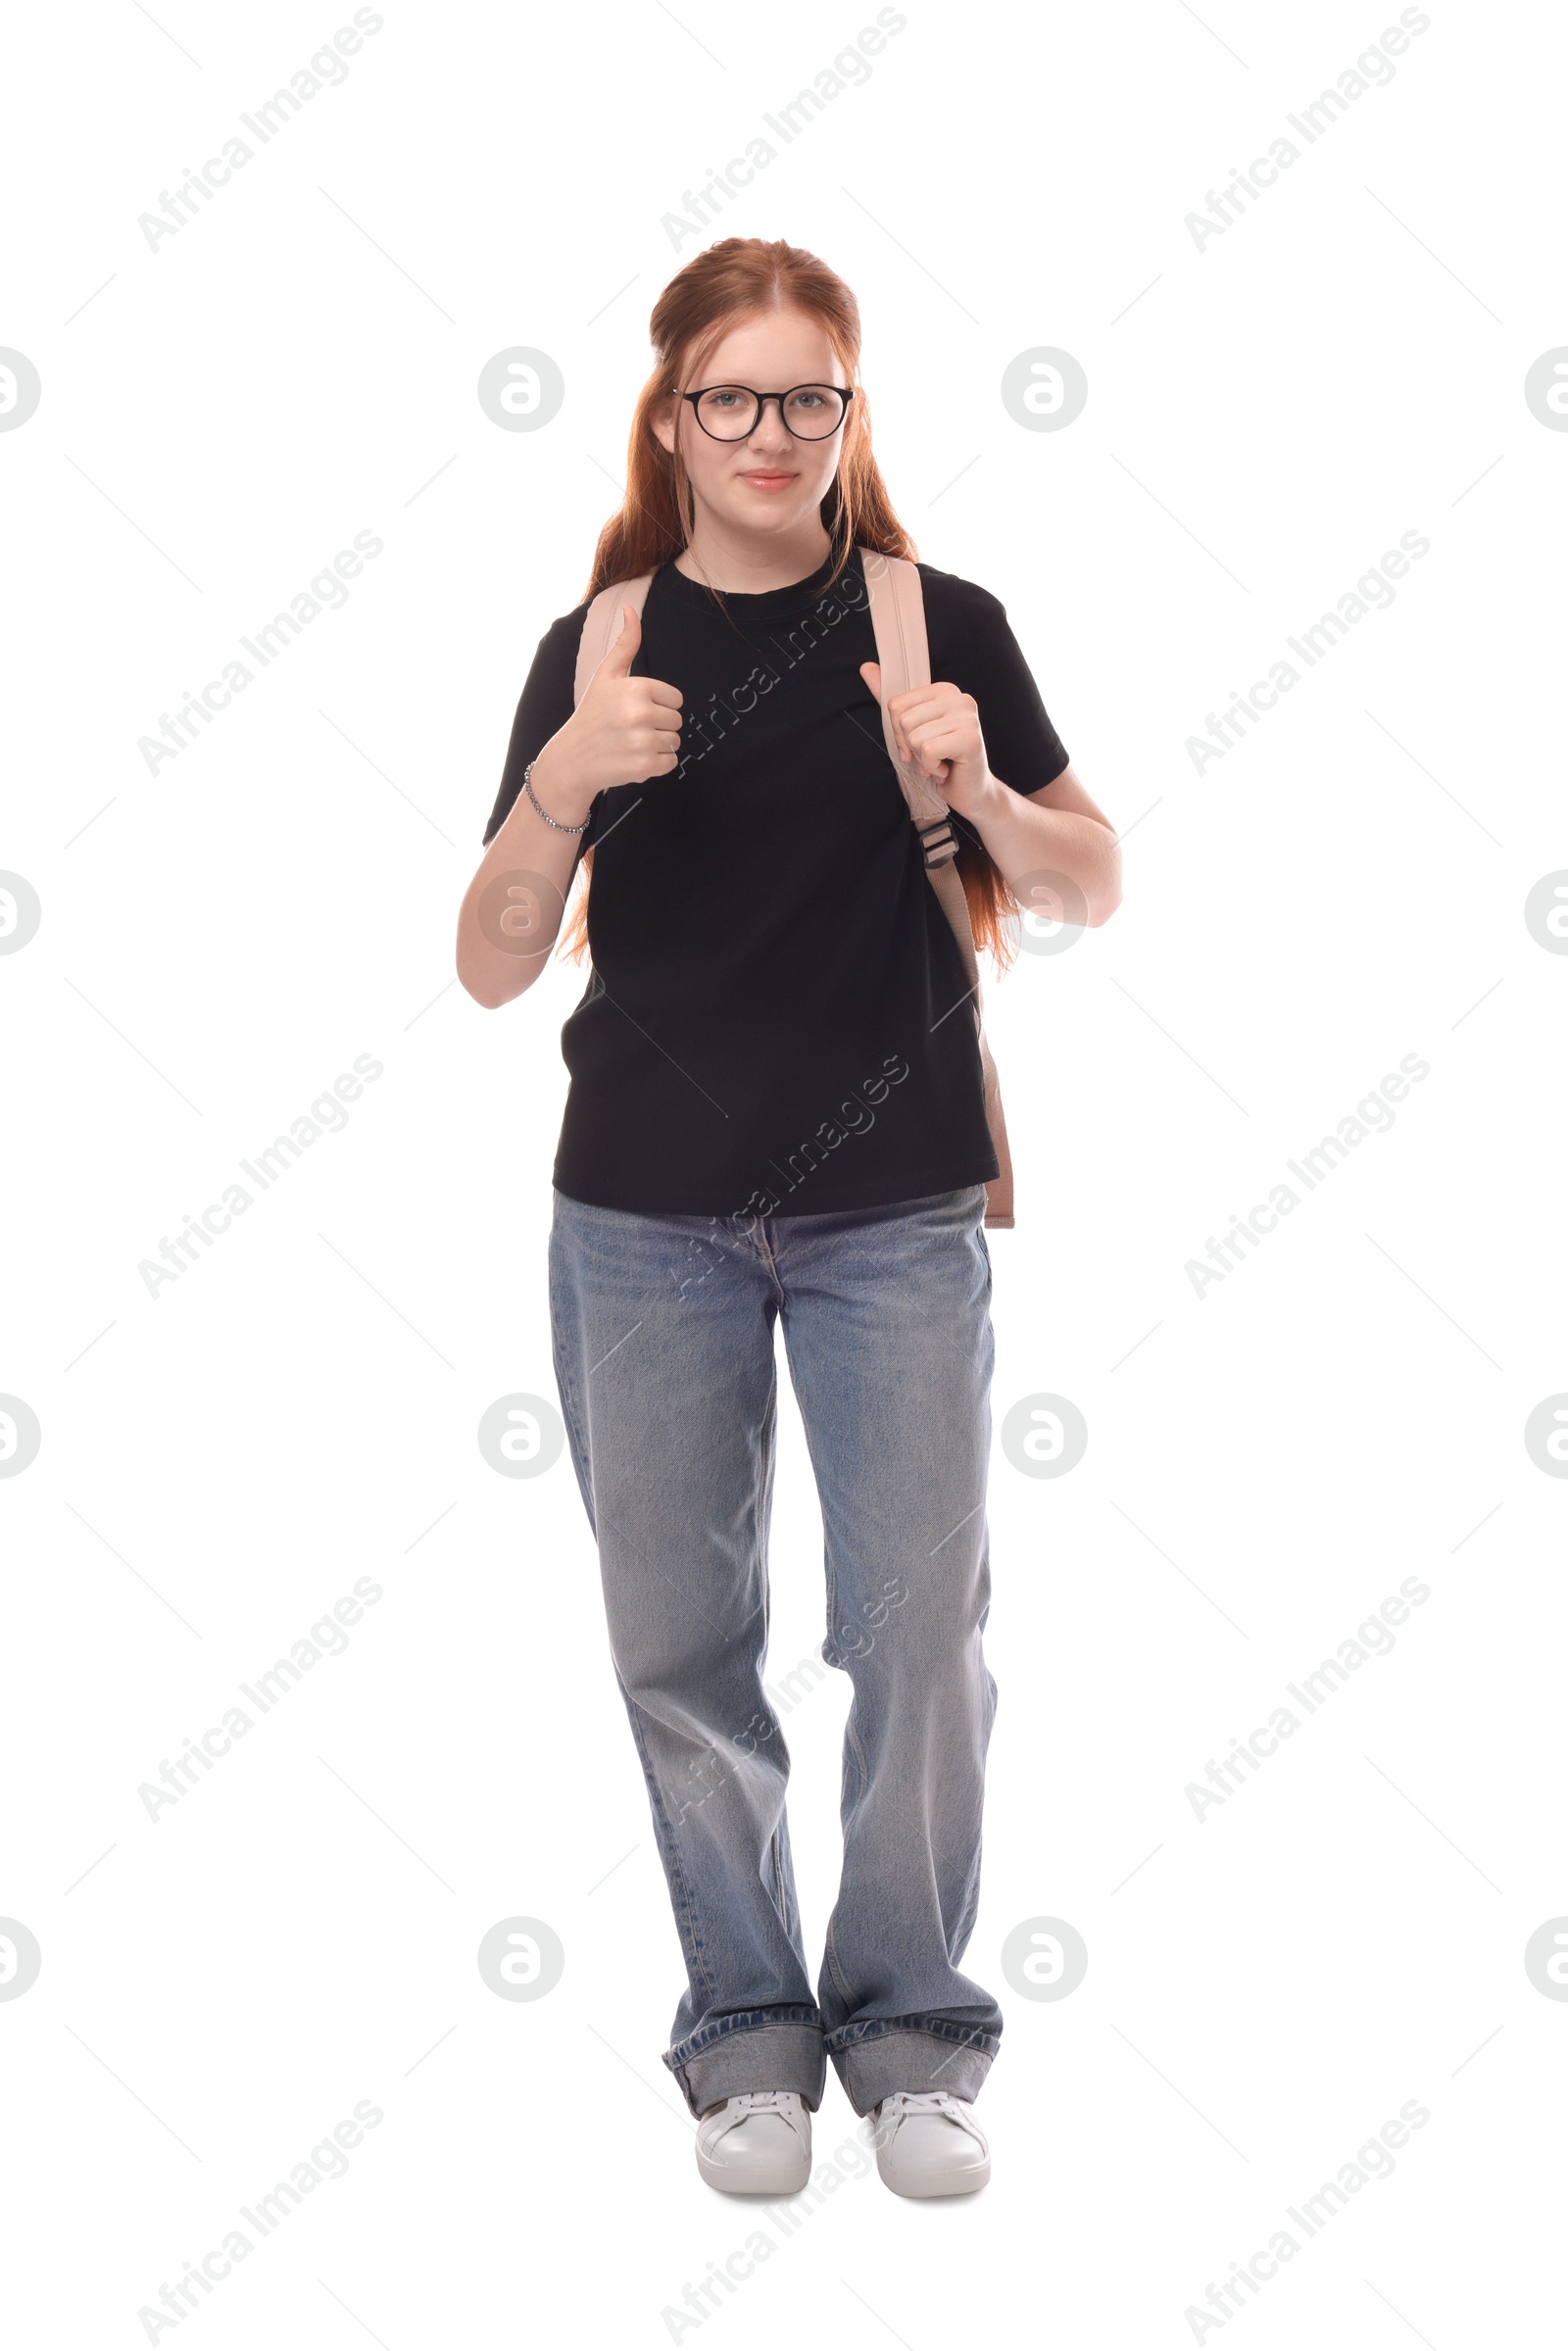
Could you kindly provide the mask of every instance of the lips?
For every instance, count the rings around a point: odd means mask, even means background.
[[[778,490],[788,486],[795,477],[791,472],[760,470],[743,472],[739,478],[752,486],[765,490]]]

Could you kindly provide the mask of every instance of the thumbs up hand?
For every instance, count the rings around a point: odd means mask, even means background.
[[[664,681],[628,674],[641,645],[641,616],[627,603],[620,633],[598,665],[574,712],[540,753],[534,776],[548,807],[547,782],[561,800],[584,815],[599,791],[669,774],[679,763],[682,694]]]

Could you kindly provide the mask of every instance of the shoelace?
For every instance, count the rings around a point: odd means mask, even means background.
[[[900,2122],[909,2116],[919,2114],[940,2114],[984,2145],[985,2140],[969,2114],[953,2093],[892,2093],[882,2101],[879,2120],[883,2131],[891,2136]]]
[[[795,2094],[775,2091],[739,2093],[731,2097],[723,2114],[709,2119],[720,2125],[715,2139],[753,2113],[777,2113],[794,2129],[797,2120],[785,2101]]]

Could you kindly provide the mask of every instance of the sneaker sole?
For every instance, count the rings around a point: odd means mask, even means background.
[[[810,2166],[808,2157],[787,2167],[748,2166],[744,2168],[713,2160],[697,2150],[697,2163],[701,2178],[710,2187],[728,2194],[777,2196],[794,2194],[805,2188],[809,2179]]]
[[[961,2195],[976,2191],[988,2184],[991,2177],[991,2166],[989,2156],[983,2163],[956,2174],[943,2173],[892,2175],[878,2163],[879,2175],[883,2182],[892,2192],[907,2198],[929,2198]]]

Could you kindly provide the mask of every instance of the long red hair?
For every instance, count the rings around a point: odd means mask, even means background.
[[[666,285],[652,310],[649,331],[657,362],[636,404],[630,431],[624,502],[600,532],[584,603],[609,584],[633,578],[672,561],[689,543],[695,516],[694,497],[678,447],[667,453],[652,428],[652,416],[693,379],[728,331],[744,319],[777,310],[798,310],[822,326],[850,384],[857,384],[861,336],[858,305],[846,282],[815,255],[782,240],[728,237],[693,257]],[[832,586],[858,545],[914,561],[917,549],[897,516],[872,453],[868,403],[859,386],[847,415],[840,464],[818,512],[833,544]],[[984,844],[959,818],[953,827],[960,842],[957,862],[976,946],[1004,967],[1016,951],[1006,921],[1018,904]],[[577,889],[564,921],[560,954],[579,961],[587,948],[587,914],[593,849],[579,858]]]

